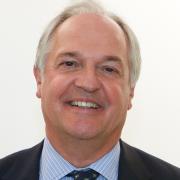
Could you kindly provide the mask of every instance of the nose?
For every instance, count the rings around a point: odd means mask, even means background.
[[[96,69],[90,68],[86,68],[82,70],[81,70],[75,80],[75,86],[82,89],[87,92],[91,92],[90,93],[98,91],[100,89],[101,83],[95,70]]]

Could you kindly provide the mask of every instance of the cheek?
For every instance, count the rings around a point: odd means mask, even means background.
[[[111,86],[109,85],[106,89],[106,95],[109,103],[107,109],[106,114],[103,119],[104,119],[106,128],[105,128],[107,133],[115,133],[118,137],[120,134],[120,133],[125,121],[128,107],[127,94],[121,86],[116,84],[111,84]]]
[[[55,98],[60,97],[64,96],[63,95],[71,84],[72,84],[73,80],[72,78],[69,78],[63,75],[54,75],[54,76],[50,78],[46,78],[43,84],[42,89],[42,93],[44,94],[45,98],[49,96],[50,98],[54,97]]]
[[[109,104],[109,110],[107,112],[108,117],[112,117],[115,121],[124,121],[124,120],[126,116],[127,111],[129,108],[130,101],[129,90],[128,86],[124,84],[118,83],[117,82],[113,83],[112,82],[107,85],[106,83],[105,90],[106,94]]]
[[[62,112],[61,113],[62,107],[62,103],[67,92],[72,83],[72,79],[66,77],[62,75],[56,75],[52,76],[49,76],[44,78],[44,80],[42,84],[41,93],[42,94],[41,99],[41,103],[45,119],[50,120],[58,119],[58,117]]]
[[[126,89],[125,86],[126,85],[123,85],[118,82],[110,82],[105,84],[104,85],[106,94],[108,98],[109,102],[112,106],[115,105],[113,106],[117,106],[121,104],[121,105],[125,104],[125,103],[127,99],[127,94],[128,94]]]

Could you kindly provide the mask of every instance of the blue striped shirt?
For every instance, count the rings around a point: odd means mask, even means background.
[[[106,154],[100,159],[95,162],[84,168],[77,168],[75,167],[67,161],[54,149],[50,143],[47,138],[45,138],[40,163],[40,169],[39,180],[72,180],[74,179],[70,177],[66,177],[67,174],[74,170],[78,170],[90,168],[96,171],[100,174],[97,180],[117,180],[118,176],[119,157],[120,155],[120,147],[119,142],[117,143],[111,151]]]

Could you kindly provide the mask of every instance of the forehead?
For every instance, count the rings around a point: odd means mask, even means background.
[[[90,14],[86,14],[74,15],[61,24],[56,30],[54,34],[53,39],[54,48],[57,48],[63,50],[72,50],[76,51],[80,49],[82,51],[87,51],[91,54],[98,53],[105,53],[108,55],[116,55],[120,54],[122,56],[126,56],[127,54],[127,44],[125,35],[123,31],[119,25],[116,22],[109,18],[110,17],[94,14]]]
[[[76,29],[77,30],[81,30],[81,26],[82,27],[84,28],[89,27],[91,31],[92,30],[96,28],[98,28],[100,30],[104,30],[104,27],[106,31],[112,31],[118,33],[122,32],[120,33],[124,34],[122,30],[118,24],[112,19],[105,15],[102,15],[90,13],[83,13],[81,14],[80,14],[72,16],[63,22],[59,27],[59,29],[72,27]]]

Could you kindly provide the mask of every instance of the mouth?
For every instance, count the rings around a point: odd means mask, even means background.
[[[95,102],[83,101],[72,101],[68,102],[68,104],[74,107],[77,107],[85,109],[99,109],[101,106]]]

